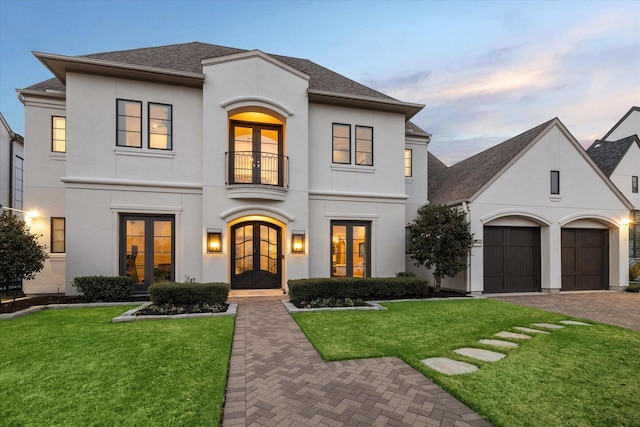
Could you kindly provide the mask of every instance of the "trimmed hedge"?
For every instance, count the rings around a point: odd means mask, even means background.
[[[208,304],[213,305],[226,303],[228,296],[230,285],[226,283],[194,283],[161,282],[153,284],[149,288],[149,293],[151,301],[156,305],[167,304]]]
[[[89,301],[115,301],[126,300],[132,296],[134,288],[134,283],[131,277],[127,276],[82,276],[74,278],[73,286]]]
[[[427,280],[413,277],[399,277],[395,278],[319,278],[288,280],[290,301],[295,304],[320,298],[337,298],[366,299],[370,300],[424,297],[428,295],[429,289]]]

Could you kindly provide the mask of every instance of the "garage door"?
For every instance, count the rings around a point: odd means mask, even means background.
[[[599,290],[608,289],[608,230],[592,229],[562,229],[562,290]]]
[[[483,257],[484,261],[484,293],[521,292],[533,292],[540,291],[540,227],[497,227],[485,226],[484,231]]]

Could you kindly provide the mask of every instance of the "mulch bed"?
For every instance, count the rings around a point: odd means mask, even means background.
[[[3,298],[2,304],[0,306],[0,313],[10,313],[19,311],[33,306],[37,306],[53,304],[76,304],[89,302],[81,296],[73,296],[59,295],[50,295],[36,296],[17,299],[16,300]],[[126,301],[142,302],[149,301],[149,297],[146,295],[134,295]]]

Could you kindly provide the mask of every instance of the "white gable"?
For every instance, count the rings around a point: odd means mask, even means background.
[[[640,108],[634,107],[619,123],[614,126],[604,139],[611,141],[616,141],[632,135],[640,135]]]

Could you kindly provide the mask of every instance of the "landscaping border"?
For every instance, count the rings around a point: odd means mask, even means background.
[[[4,313],[0,314],[0,320],[11,320],[41,311],[49,309],[83,308],[101,307],[123,306],[139,304],[141,302],[137,301],[133,302],[129,301],[130,302],[113,302],[91,303],[82,303],[60,304],[54,304],[35,306],[11,313]]]
[[[304,308],[297,308],[294,304],[287,300],[282,300],[283,304],[290,314],[302,312],[329,311],[365,311],[386,310],[388,309],[380,304],[384,303],[405,302],[438,301],[457,300],[484,299],[484,296],[469,295],[467,296],[439,298],[424,298],[406,299],[384,300],[380,300],[364,301],[368,306],[344,307],[336,307]]]
[[[228,304],[227,312],[211,313],[212,312],[204,313],[177,314],[175,315],[142,315],[136,316],[135,313],[153,304],[151,302],[147,302],[137,307],[130,310],[112,319],[112,323],[129,322],[135,321],[150,320],[175,319],[196,318],[231,316],[236,317],[238,303],[232,303]]]

